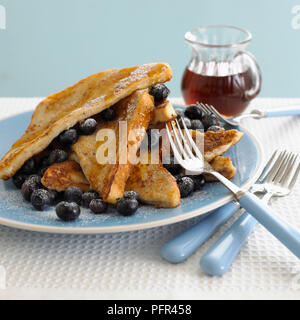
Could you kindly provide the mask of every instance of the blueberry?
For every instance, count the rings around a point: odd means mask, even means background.
[[[193,180],[194,184],[194,191],[202,189],[202,188],[205,184],[206,182],[205,177],[201,174],[199,175],[193,175],[189,177]]]
[[[82,200],[83,204],[85,207],[89,207],[90,203],[92,200],[101,198],[99,194],[95,191],[91,190],[91,191],[84,192],[82,195]]]
[[[56,207],[56,213],[59,218],[64,221],[72,221],[77,219],[80,214],[80,208],[78,204],[74,202],[70,202],[62,201],[63,202],[59,202]]]
[[[151,88],[149,92],[149,94],[153,96],[155,102],[161,102],[169,96],[170,90],[163,84],[157,84]]]
[[[195,120],[191,120],[191,128],[195,130],[204,130],[204,127],[201,121],[202,120],[193,119]]]
[[[96,129],[97,125],[97,121],[96,120],[92,118],[88,118],[79,124],[79,129],[81,133],[85,135],[89,135],[93,133]]]
[[[12,179],[15,186],[19,189],[23,186],[22,185],[25,181],[28,176],[25,174],[23,174],[19,172],[18,173],[14,175]]]
[[[32,180],[28,180],[24,182],[21,188],[21,192],[24,199],[28,201],[30,201],[30,197],[31,197],[33,191],[39,188],[39,185],[37,184]]]
[[[37,174],[33,174],[29,176],[26,179],[26,181],[30,181],[29,180],[38,185],[41,186],[41,176]]]
[[[119,214],[123,215],[124,216],[129,216],[134,214],[138,208],[138,201],[135,199],[129,198],[125,198],[123,197],[117,201],[116,208]]]
[[[183,177],[185,175],[183,173],[179,173],[179,174],[174,175],[174,177],[176,180],[177,181]]]
[[[67,146],[75,143],[78,139],[78,135],[76,129],[72,128],[64,131],[59,135],[58,140],[63,146]]]
[[[50,165],[49,163],[49,159],[50,151],[47,153],[47,157],[45,157],[39,160],[39,167],[37,171],[37,175],[38,174],[41,176],[43,176],[45,172]],[[60,149],[58,148],[57,148],[55,149]]]
[[[59,149],[54,149],[56,150],[52,150],[49,156],[48,161],[49,165],[53,165],[52,164],[66,161],[68,158],[68,153],[66,151]]]
[[[215,115],[211,114],[205,114],[202,118],[202,122],[204,126],[204,127],[206,131],[209,127],[218,125],[219,123],[219,122]]]
[[[190,119],[201,119],[203,115],[202,111],[200,107],[201,106],[195,105],[191,105],[186,108],[184,113],[186,117],[188,117]]]
[[[150,130],[151,129],[147,130],[147,132],[148,138],[150,142],[149,145],[152,147],[150,148],[157,146],[159,143],[160,137],[159,130],[156,129]]]
[[[125,191],[123,197],[123,198],[130,199],[134,199],[138,201],[139,200],[139,196],[137,192],[133,191]]]
[[[175,110],[178,117],[184,117],[184,110],[181,109],[177,109]]]
[[[38,154],[34,156],[34,158],[35,164],[37,168],[40,167],[44,159],[49,156],[49,150],[46,149],[44,150]]]
[[[220,126],[214,125],[212,126],[211,126],[206,130],[209,131],[217,132],[222,129]]]
[[[177,180],[177,184],[180,191],[180,194],[182,198],[186,197],[192,193],[194,189],[194,181],[189,177],[185,176]]]
[[[175,162],[174,156],[171,155],[169,158],[163,159],[163,164],[166,169],[172,174],[174,175],[178,174],[181,170],[181,166]]]
[[[45,168],[49,166],[50,164],[49,163],[49,159],[48,158],[44,158],[41,163],[41,168]]]
[[[78,204],[80,204],[82,199],[82,192],[80,188],[72,186],[73,187],[68,187],[64,192],[64,199],[69,202],[74,202]]]
[[[113,108],[110,108],[106,109],[100,113],[101,118],[105,121],[111,121],[115,119],[117,115],[114,109]]]
[[[35,163],[34,158],[30,158],[32,159],[27,160],[24,164],[20,170],[21,171],[25,174],[29,174],[34,173],[35,169]]]
[[[52,205],[54,204],[59,195],[59,193],[57,191],[53,190],[48,190],[50,198],[50,200],[49,204]]]
[[[38,170],[38,176],[39,174],[42,178],[43,177],[45,173],[48,168],[49,167],[43,167]]]
[[[186,117],[182,118],[181,117],[181,121],[184,121],[185,125],[186,125],[187,129],[192,129],[192,124],[190,119]],[[181,125],[183,124],[179,122],[181,126],[182,129],[184,129],[183,125]]]
[[[106,203],[101,199],[92,199],[89,205],[90,210],[96,214],[103,213],[107,211],[107,207],[108,207],[107,203]]]
[[[32,192],[31,197],[30,199],[33,206],[38,210],[43,210],[43,208],[47,205],[49,205],[51,201],[51,197],[49,192],[47,190],[43,189],[37,189]]]
[[[47,159],[47,158],[49,155],[51,151],[51,150],[58,149],[63,149],[64,146],[59,142],[59,136],[57,136],[50,144],[47,148],[48,154],[46,155],[48,156],[43,159]],[[43,160],[42,161],[43,163]]]

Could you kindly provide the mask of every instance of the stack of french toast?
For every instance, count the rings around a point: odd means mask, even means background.
[[[29,125],[23,136],[17,141],[13,145],[0,162],[0,178],[6,180],[23,171],[25,167],[33,158],[36,164],[38,157],[56,144],[59,136],[72,128],[77,128],[84,120],[92,118],[96,123],[95,128],[88,134],[81,134],[64,150],[67,156],[56,156],[42,171],[41,183],[45,189],[61,192],[71,187],[80,188],[83,192],[94,189],[106,203],[114,204],[123,196],[125,191],[135,191],[139,196],[141,202],[164,208],[171,208],[180,205],[180,192],[175,178],[164,166],[160,158],[155,163],[149,162],[140,162],[120,161],[119,153],[120,145],[127,151],[133,152],[149,159],[151,155],[150,150],[140,150],[140,146],[149,128],[162,128],[177,117],[176,112],[169,100],[165,98],[161,101],[156,101],[150,91],[155,85],[165,83],[171,79],[172,73],[170,66],[164,63],[153,63],[131,68],[107,70],[90,76],[74,85],[45,99],[36,107]],[[204,143],[203,150],[205,160],[211,164],[213,168],[228,178],[232,178],[235,173],[235,169],[230,159],[221,155],[240,140],[243,134],[236,130],[202,131],[190,129],[192,135],[196,142],[197,136],[201,136]],[[103,154],[99,153],[99,149],[103,143],[108,143],[99,137],[106,129],[115,133],[115,158],[113,163],[106,163],[100,160]],[[134,140],[128,139],[128,135],[133,130],[140,132]],[[120,122],[126,122],[126,130],[120,131]],[[65,148],[59,144],[59,149]]]

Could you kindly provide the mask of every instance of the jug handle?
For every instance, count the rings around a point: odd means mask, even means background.
[[[256,97],[259,92],[260,92],[262,81],[262,77],[260,68],[256,59],[254,56],[254,55],[247,51],[240,51],[234,56],[236,57],[240,55],[244,55],[248,57],[248,58],[254,66],[254,68],[252,68],[255,78],[254,80],[255,86],[244,93],[244,96],[245,100],[251,100]]]

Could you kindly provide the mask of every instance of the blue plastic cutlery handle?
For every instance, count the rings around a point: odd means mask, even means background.
[[[253,230],[257,222],[252,216],[247,213],[242,214],[224,234],[212,245],[202,257],[200,261],[200,265],[203,271],[207,274],[214,276],[219,276],[224,274],[228,269],[231,265],[243,245]]]
[[[239,199],[240,205],[268,230],[279,240],[293,253],[300,259],[300,233],[291,226],[280,217],[275,211],[256,196],[248,192]]]
[[[183,261],[186,259],[202,244],[223,224],[238,210],[237,204],[231,202],[226,205],[216,210],[205,217],[196,224],[191,227],[168,242],[163,245],[161,249],[161,254],[163,258],[172,263],[178,263]]]
[[[298,108],[292,108],[278,109],[270,110],[266,111],[266,116],[269,117],[274,117],[291,116],[300,115],[300,107]]]

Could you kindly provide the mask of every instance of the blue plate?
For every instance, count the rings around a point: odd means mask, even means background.
[[[190,197],[181,200],[181,206],[171,209],[157,209],[151,206],[141,206],[138,210],[135,215],[128,217],[119,216],[112,208],[108,214],[98,215],[91,214],[88,209],[82,209],[82,213],[76,221],[70,222],[63,222],[57,218],[54,207],[51,207],[42,212],[34,210],[30,203],[24,201],[19,190],[13,185],[12,180],[6,181],[0,180],[0,224],[23,229],[46,232],[63,233],[94,233],[119,232],[149,228],[173,223],[204,214],[225,204],[233,199],[232,195],[224,186],[219,183],[209,183],[200,191],[196,192]],[[262,154],[260,145],[256,139],[248,132],[244,129],[239,129],[244,132],[244,136],[238,144],[233,147],[226,153],[232,160],[237,169],[233,182],[238,185],[247,187],[256,180],[262,168]],[[10,148],[13,143],[23,134],[29,123],[31,118],[32,112],[28,112],[0,121],[0,135],[1,139],[0,152],[1,159]]]

